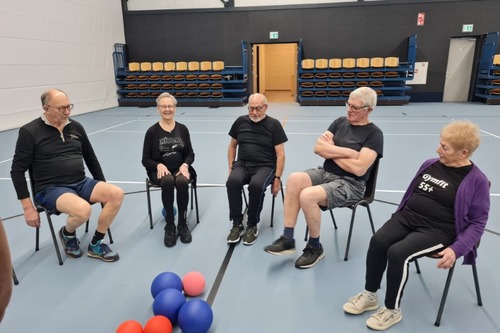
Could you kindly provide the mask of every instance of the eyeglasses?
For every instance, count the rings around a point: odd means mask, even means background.
[[[356,106],[348,103],[347,101],[345,104],[347,108],[352,110],[355,111],[360,111],[362,109],[370,107],[366,105],[359,107]]]
[[[250,112],[255,111],[259,112],[263,110],[266,105],[265,103],[264,105],[260,106],[248,106],[248,109]]]
[[[158,105],[157,107],[163,110],[168,109],[175,109],[176,107],[176,105]]]
[[[48,108],[53,107],[57,109],[58,111],[62,113],[66,111],[66,110],[70,111],[74,108],[74,104],[68,104],[70,105],[56,107],[54,106],[47,105]]]

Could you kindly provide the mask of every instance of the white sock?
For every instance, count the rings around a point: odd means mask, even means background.
[[[367,300],[371,302],[376,301],[378,300],[378,296],[376,292],[372,292],[365,290],[363,293]]]

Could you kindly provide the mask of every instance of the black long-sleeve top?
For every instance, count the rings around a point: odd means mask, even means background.
[[[11,169],[11,177],[19,200],[30,197],[25,175],[26,171],[31,168],[33,172],[33,179],[36,193],[56,184],[73,184],[81,181],[86,177],[85,164],[95,180],[106,180],[88,137],[82,125],[78,122],[71,119],[63,129],[62,133],[56,128],[48,124],[40,117],[21,127],[19,133]]]

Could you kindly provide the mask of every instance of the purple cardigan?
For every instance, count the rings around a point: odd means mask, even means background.
[[[477,251],[476,246],[484,232],[488,217],[490,205],[490,200],[489,189],[490,185],[489,181],[482,171],[481,171],[474,163],[471,170],[466,176],[460,184],[456,195],[454,212],[455,218],[456,237],[455,242],[449,246],[455,253],[457,258],[464,256],[463,264],[474,264],[477,256]],[[411,182],[403,197],[401,202],[397,210],[399,211],[403,209],[412,193],[414,187],[418,176],[427,168],[439,160],[435,158],[424,162]]]

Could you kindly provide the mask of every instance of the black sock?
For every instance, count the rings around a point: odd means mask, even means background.
[[[65,236],[72,237],[76,236],[76,231],[74,231],[71,233],[67,231],[66,227],[64,227],[63,230],[63,235]]]
[[[91,241],[91,244],[96,245],[98,241],[102,240],[104,238],[105,234],[103,233],[101,233],[96,230],[94,235]]]

